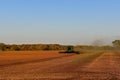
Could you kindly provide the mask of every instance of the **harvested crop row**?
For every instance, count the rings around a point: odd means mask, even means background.
[[[74,54],[69,55],[63,54],[59,54],[58,51],[7,51],[5,52],[0,52],[0,67],[4,66],[15,65],[20,64],[31,63],[36,62],[45,61],[57,58],[65,57],[73,55]]]

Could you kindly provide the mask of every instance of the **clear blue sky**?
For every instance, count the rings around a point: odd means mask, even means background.
[[[112,40],[116,39],[120,39],[120,0],[0,0],[0,42],[8,43],[13,44],[13,43],[17,44],[30,43],[48,43],[69,44],[90,44],[95,43],[93,42],[97,40],[101,40],[104,42],[111,43]]]

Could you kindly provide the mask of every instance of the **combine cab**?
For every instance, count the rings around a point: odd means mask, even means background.
[[[67,47],[66,51],[62,52],[58,52],[61,53],[68,53],[69,54],[74,53],[79,54],[79,52],[78,51],[74,51],[74,47],[72,46],[67,46]]]

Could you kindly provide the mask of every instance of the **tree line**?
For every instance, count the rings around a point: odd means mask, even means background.
[[[30,51],[35,50],[66,50],[67,49],[67,45],[53,44],[20,44],[22,45],[13,44],[9,45],[11,44],[0,43],[0,51],[28,51],[32,50]],[[74,49],[79,50],[98,50],[96,49],[103,50],[109,50],[116,49],[120,49],[120,40],[116,40],[112,41],[113,46],[112,44],[112,46],[107,45],[109,46],[98,46],[88,45],[90,46],[86,45],[80,45],[74,46],[73,45]]]
[[[20,44],[22,45],[12,44],[13,45],[8,44],[0,43],[0,50],[3,51],[25,51],[32,50],[30,51],[35,50],[63,50],[67,47],[66,46],[57,44]]]

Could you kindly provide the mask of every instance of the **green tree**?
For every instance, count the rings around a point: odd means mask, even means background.
[[[5,51],[6,49],[6,45],[4,43],[0,43],[0,50]]]
[[[112,43],[114,47],[118,47],[116,48],[120,47],[120,40],[114,40]]]
[[[16,51],[20,51],[20,49],[19,45],[12,45],[11,48],[11,50]]]

